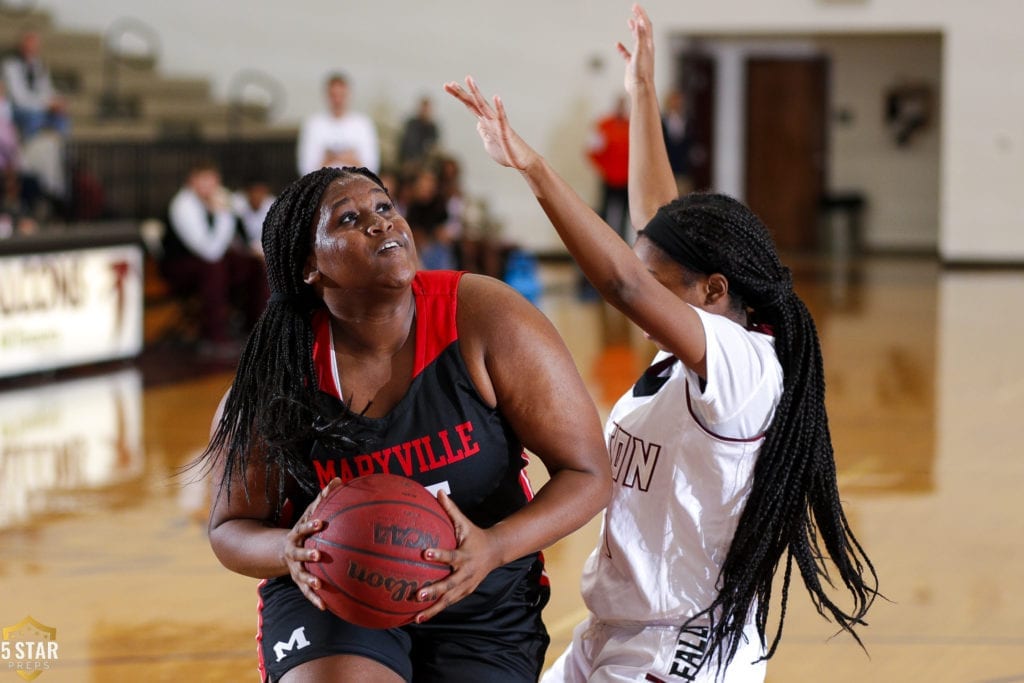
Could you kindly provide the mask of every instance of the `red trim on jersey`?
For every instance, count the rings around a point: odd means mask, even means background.
[[[416,308],[416,343],[414,364],[412,376],[415,377],[434,361],[451,343],[458,339],[456,320],[458,283],[464,273],[460,271],[419,271],[415,276],[412,286]],[[325,308],[314,312],[311,322],[314,337],[313,346],[313,358],[319,390],[341,400],[341,393],[334,376],[334,352],[331,342],[330,318]]]
[[[334,365],[334,353],[331,341],[330,316],[325,308],[320,308],[313,313],[311,324],[314,338],[313,343],[313,362],[316,375],[318,389],[336,398],[341,399],[340,389],[335,380],[333,371]]]
[[[263,636],[263,609],[264,605],[260,588],[267,583],[266,579],[259,581],[257,589],[258,600],[257,613],[257,622],[258,620],[256,639],[257,644],[258,670],[260,681],[268,681],[268,675],[263,654],[262,642]]]
[[[434,361],[442,351],[459,338],[456,323],[458,283],[464,273],[459,271],[420,271],[416,275],[412,285],[414,295],[416,299],[416,354],[412,376],[415,377]]]
[[[525,449],[521,454],[524,464],[523,469],[520,470],[519,481],[521,487],[528,502],[533,500],[534,496],[534,492],[527,471],[526,467],[529,463],[529,457]],[[543,551],[538,551],[538,558],[542,568],[539,583],[543,586],[550,587],[550,579],[546,570],[546,566]]]
[[[689,390],[688,380],[685,388],[687,407],[690,415],[701,429],[710,436],[718,440],[733,443],[750,443],[755,442],[764,438],[765,434],[764,432],[756,436],[749,438],[742,438],[728,437],[717,434],[704,426],[700,419],[694,411]]]

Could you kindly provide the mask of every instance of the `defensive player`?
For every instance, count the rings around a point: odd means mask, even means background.
[[[486,151],[497,163],[519,170],[583,272],[602,296],[640,326],[660,348],[651,366],[611,412],[606,429],[615,486],[600,541],[585,567],[581,588],[590,616],[576,628],[571,646],[546,674],[544,681],[761,681],[781,636],[782,616],[769,646],[767,625],[772,583],[779,569],[783,610],[795,568],[820,612],[854,635],[877,592],[876,573],[848,525],[839,498],[824,399],[822,360],[815,326],[761,221],[742,203],[720,194],[691,194],[678,199],[662,136],[653,76],[653,46],[649,20],[636,5],[629,23],[634,39],[633,51],[618,45],[626,63],[626,87],[632,101],[629,188],[634,225],[643,227],[632,251],[512,128],[500,97],[488,103],[471,78],[445,87],[473,113]],[[848,611],[835,604],[824,587],[826,560],[853,599]]]

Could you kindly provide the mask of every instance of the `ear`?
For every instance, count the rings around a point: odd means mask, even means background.
[[[315,255],[310,254],[303,269],[303,281],[308,285],[313,286],[319,282],[321,275],[319,270],[317,269]]]
[[[713,307],[724,303],[728,304],[729,283],[727,278],[720,273],[715,273],[707,277],[706,291],[706,295],[705,299],[708,307]]]

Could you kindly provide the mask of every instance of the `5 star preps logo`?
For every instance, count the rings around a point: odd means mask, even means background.
[[[51,668],[59,658],[56,628],[46,626],[29,616],[12,626],[4,627],[0,644],[0,665],[4,670],[13,672],[26,681],[32,681]]]

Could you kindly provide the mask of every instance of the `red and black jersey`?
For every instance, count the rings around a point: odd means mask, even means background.
[[[433,491],[445,489],[462,511],[478,526],[489,527],[524,506],[531,496],[524,472],[526,461],[523,446],[499,411],[486,405],[476,390],[462,357],[456,320],[458,283],[463,273],[448,271],[421,271],[411,284],[415,300],[415,358],[411,384],[400,402],[384,417],[370,418],[353,413],[342,401],[328,315],[323,309],[313,315],[314,348],[313,353],[324,420],[345,419],[358,447],[347,452],[316,441],[311,450],[312,463],[320,488],[336,476],[345,481],[367,474],[384,472],[409,477]]]

